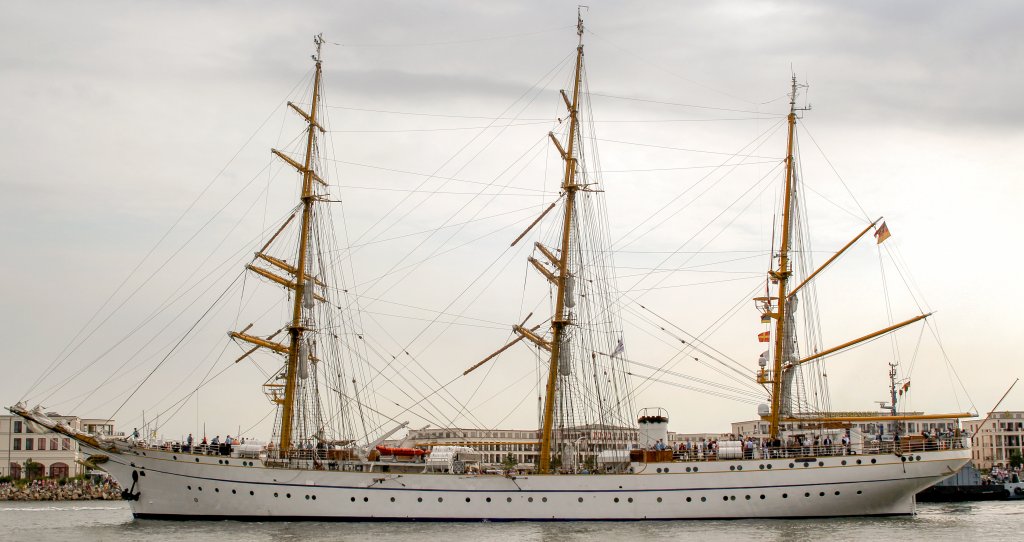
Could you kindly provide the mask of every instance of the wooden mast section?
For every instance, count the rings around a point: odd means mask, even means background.
[[[771,278],[778,281],[778,308],[772,315],[776,320],[776,329],[774,347],[769,435],[773,439],[778,437],[782,410],[783,380],[783,360],[785,341],[791,340],[786,311],[788,297],[787,288],[788,278],[792,275],[788,254],[791,241],[794,181],[794,162],[793,153],[796,118],[796,96],[797,86],[795,74],[792,78],[790,101],[790,112],[788,116],[788,128],[786,166],[786,171],[781,242],[779,252],[779,264],[777,270],[768,272]]]
[[[568,275],[568,257],[570,250],[570,236],[574,215],[574,206],[575,194],[579,187],[575,183],[577,164],[575,145],[578,125],[578,105],[583,55],[583,24],[582,17],[578,10],[577,32],[578,42],[572,100],[565,100],[570,110],[570,125],[564,153],[561,153],[565,162],[565,170],[562,188],[565,194],[565,205],[560,252],[557,267],[557,276],[555,282],[557,288],[555,313],[552,318],[552,338],[550,344],[550,360],[545,395],[539,464],[539,473],[550,473],[552,436],[559,360],[565,327],[572,323],[565,313],[566,283]]]
[[[293,420],[295,413],[300,345],[304,339],[303,310],[304,291],[307,286],[306,270],[310,224],[312,217],[314,175],[312,165],[316,129],[321,129],[318,123],[318,111],[321,76],[321,49],[323,42],[322,35],[317,35],[314,40],[316,48],[315,63],[315,73],[310,112],[306,114],[300,110],[298,111],[308,122],[307,142],[303,164],[299,170],[302,174],[302,204],[301,229],[295,274],[293,312],[291,324],[289,328],[290,342],[288,346],[288,357],[285,375],[286,379],[283,398],[280,439],[280,449],[282,453],[288,452],[292,446]]]

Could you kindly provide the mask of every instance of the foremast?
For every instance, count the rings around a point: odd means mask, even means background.
[[[281,423],[280,448],[283,453],[291,449],[292,428],[297,394],[296,389],[300,357],[300,353],[306,353],[302,347],[306,330],[303,324],[303,307],[306,296],[305,289],[312,286],[307,284],[306,267],[310,225],[314,200],[313,189],[314,174],[312,164],[317,129],[321,129],[318,123],[319,95],[322,72],[321,59],[322,35],[317,35],[314,40],[316,48],[314,81],[310,111],[307,115],[293,104],[289,104],[307,120],[307,141],[302,168],[302,187],[301,200],[302,204],[301,227],[295,277],[295,291],[292,320],[289,330],[290,339],[286,371]]]
[[[545,473],[550,472],[553,425],[560,357],[563,347],[565,328],[571,324],[571,319],[566,313],[567,281],[570,280],[568,269],[568,258],[570,250],[570,236],[573,223],[575,196],[579,187],[576,183],[577,160],[575,156],[578,125],[578,103],[582,70],[583,50],[582,38],[584,29],[582,18],[578,11],[577,31],[578,37],[577,54],[574,73],[574,81],[571,101],[562,94],[570,113],[569,117],[570,121],[568,137],[562,157],[565,163],[565,169],[562,186],[565,201],[560,250],[556,267],[556,309],[551,321],[552,337],[550,344],[550,359],[546,387],[541,433],[541,445],[538,472]],[[561,146],[552,134],[552,139],[562,152]]]

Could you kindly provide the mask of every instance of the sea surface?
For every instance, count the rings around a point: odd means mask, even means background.
[[[806,520],[657,521],[640,522],[464,523],[273,523],[133,520],[126,502],[103,501],[30,502],[0,501],[0,541],[183,541],[211,540],[236,542],[265,541],[284,542],[306,540],[328,541],[447,542],[470,540],[477,542],[557,541],[595,540],[703,542],[716,541],[743,542],[769,540],[803,541],[872,540],[914,540],[974,542],[1024,540],[1024,501],[988,502],[948,504],[920,504],[915,517]]]

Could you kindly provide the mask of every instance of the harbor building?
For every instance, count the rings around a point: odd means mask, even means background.
[[[995,467],[1008,468],[1012,450],[1024,454],[1024,446],[1022,446],[1022,435],[1024,435],[1024,411],[1000,411],[990,413],[987,421],[981,419],[965,421],[965,425],[972,435],[972,461],[978,469],[987,471]]]
[[[0,420],[0,476],[9,476],[16,479],[27,478],[31,479],[48,477],[55,478],[73,477],[85,473],[85,468],[81,463],[82,456],[78,445],[74,440],[49,430],[35,431],[22,417],[11,415],[1,415]],[[83,418],[75,416],[65,416],[49,413],[50,418],[66,423],[74,429],[114,436],[123,436],[123,433],[116,433],[114,429],[114,420]]]

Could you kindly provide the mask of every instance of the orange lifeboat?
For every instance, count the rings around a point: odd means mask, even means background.
[[[376,449],[380,454],[385,456],[406,457],[417,457],[425,455],[426,451],[416,448],[412,448],[390,447],[382,445],[377,445]]]

